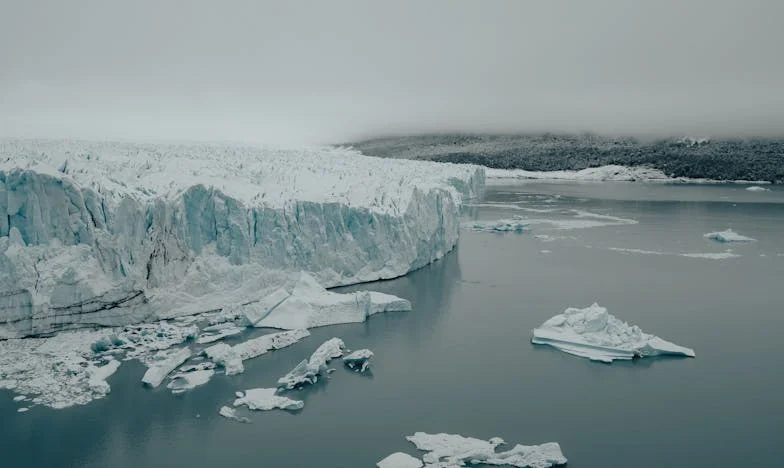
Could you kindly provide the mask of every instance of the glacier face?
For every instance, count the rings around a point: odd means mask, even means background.
[[[442,257],[457,243],[460,205],[464,198],[474,196],[484,183],[484,170],[477,167],[368,157],[344,148],[276,149],[254,147],[75,142],[71,141],[1,140],[0,145],[0,338],[29,336],[82,327],[122,325],[178,316],[255,301],[295,279],[294,271],[307,270],[326,288],[399,276]]]

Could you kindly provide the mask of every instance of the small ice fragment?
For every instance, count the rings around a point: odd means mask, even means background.
[[[538,328],[533,330],[532,343],[552,346],[565,352],[592,360],[610,363],[614,360],[629,360],[634,358],[661,355],[677,355],[694,357],[696,353],[691,349],[679,346],[655,336],[643,333],[639,327],[631,326],[608,313],[607,309],[595,303],[585,309],[567,308],[564,313],[555,316],[545,322]]]
[[[22,401],[26,399],[26,395],[18,395],[13,398],[13,401],[16,402]]]
[[[369,366],[369,361],[374,355],[372,351],[368,349],[359,349],[347,355],[343,358],[344,364],[348,367],[359,372],[365,372]]]
[[[26,412],[30,409],[27,407],[21,407],[17,409],[17,412],[21,413]]]
[[[274,409],[297,410],[304,408],[304,402],[300,400],[296,400],[275,394],[277,389],[273,388],[257,388],[246,390],[244,396],[235,400],[233,406],[245,405],[252,410],[260,410],[265,411]]]
[[[153,387],[158,387],[165,377],[184,362],[191,356],[191,351],[187,348],[182,348],[161,356],[162,359],[152,364],[142,378],[142,382]]]
[[[770,191],[770,189],[759,186],[750,186],[746,188],[747,191],[754,192],[766,192]]]
[[[540,253],[544,254],[548,254],[551,253],[551,250],[541,250]]]
[[[244,423],[250,423],[250,421],[247,417],[243,417],[238,415],[235,409],[227,406],[222,406],[219,411],[219,414],[225,418],[233,420]]]
[[[475,231],[490,232],[516,232],[520,233],[530,229],[529,222],[522,218],[516,217],[511,219],[502,219],[494,221],[477,221],[465,224],[465,227]]]
[[[731,229],[727,229],[727,230],[719,232],[713,232],[705,234],[704,233],[704,237],[714,241],[723,243],[738,242],[753,242],[757,240],[755,239],[741,235],[737,233]]]
[[[311,356],[309,360],[303,360],[293,369],[283,377],[278,380],[278,388],[285,389],[292,389],[300,385],[316,383],[319,375],[324,374],[327,369],[326,364],[332,359],[342,356],[345,345],[341,339],[337,338],[333,338],[328,340],[318,347]]]
[[[422,461],[402,452],[396,452],[384,458],[376,464],[378,468],[421,468],[423,465]]]
[[[241,398],[245,396],[244,392],[238,391],[237,392],[236,390],[235,395],[237,398]]]

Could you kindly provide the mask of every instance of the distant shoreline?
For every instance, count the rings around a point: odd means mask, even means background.
[[[478,164],[493,169],[509,169],[541,173],[557,171],[577,171],[607,167],[623,167],[632,173],[647,170],[659,171],[656,181],[665,178],[673,182],[735,182],[757,184],[764,182],[773,183],[784,183],[784,139],[758,138],[717,139],[682,137],[645,141],[627,137],[608,137],[592,135],[568,135],[542,134],[536,135],[440,134],[382,138],[350,143],[352,147],[369,156],[429,160],[443,162]],[[605,180],[643,180],[633,175],[626,179],[600,179]],[[548,178],[543,175],[532,178]]]

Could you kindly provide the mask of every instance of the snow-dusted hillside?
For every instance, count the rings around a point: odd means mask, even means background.
[[[306,270],[328,287],[399,276],[444,256],[457,242],[459,204],[482,187],[485,172],[477,167],[366,157],[352,150],[321,148],[293,150],[250,147],[0,140],[0,214],[0,266],[0,339],[95,325],[120,325],[211,310],[259,299],[276,287],[293,282],[298,271]]]

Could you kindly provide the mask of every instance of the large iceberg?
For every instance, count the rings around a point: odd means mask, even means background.
[[[503,439],[495,437],[488,440],[484,440],[452,434],[430,434],[422,432],[418,432],[406,438],[420,450],[427,452],[422,458],[426,466],[440,467],[447,468],[460,467],[470,464],[496,465],[535,468],[545,468],[566,464],[567,460],[563,454],[558,443],[552,442],[529,446],[518,444],[509,450],[501,452],[496,451],[498,446],[505,444]],[[410,468],[421,467],[422,463],[418,460],[405,454],[399,452],[389,456],[377,463],[380,468]]]
[[[309,359],[301,361],[298,365],[283,377],[278,380],[278,388],[286,390],[292,389],[298,386],[317,383],[319,375],[324,375],[327,370],[326,364],[333,359],[342,356],[345,345],[341,339],[337,338],[332,338],[321,345],[315,350]]]
[[[484,171],[480,167],[367,157],[345,148],[271,149],[258,147],[4,140],[0,142],[0,209],[8,215],[0,217],[0,338],[29,336],[82,327],[123,325],[220,309],[229,304],[247,304],[295,281],[295,271],[308,270],[321,285],[330,287],[399,276],[442,257],[456,244],[459,228],[459,207],[464,197],[473,196],[483,185]]]
[[[656,336],[643,333],[639,327],[631,326],[608,313],[607,309],[595,303],[584,309],[568,308],[561,314],[555,316],[543,323],[540,327],[533,330],[532,343],[552,346],[567,353],[597,361],[610,363],[614,360],[629,360],[639,357],[663,355],[695,356],[694,350],[671,343]]]
[[[300,400],[296,400],[276,394],[277,389],[273,388],[257,388],[247,390],[243,393],[234,401],[233,406],[246,405],[250,410],[268,411],[273,409],[298,410],[304,408],[304,403]]]

